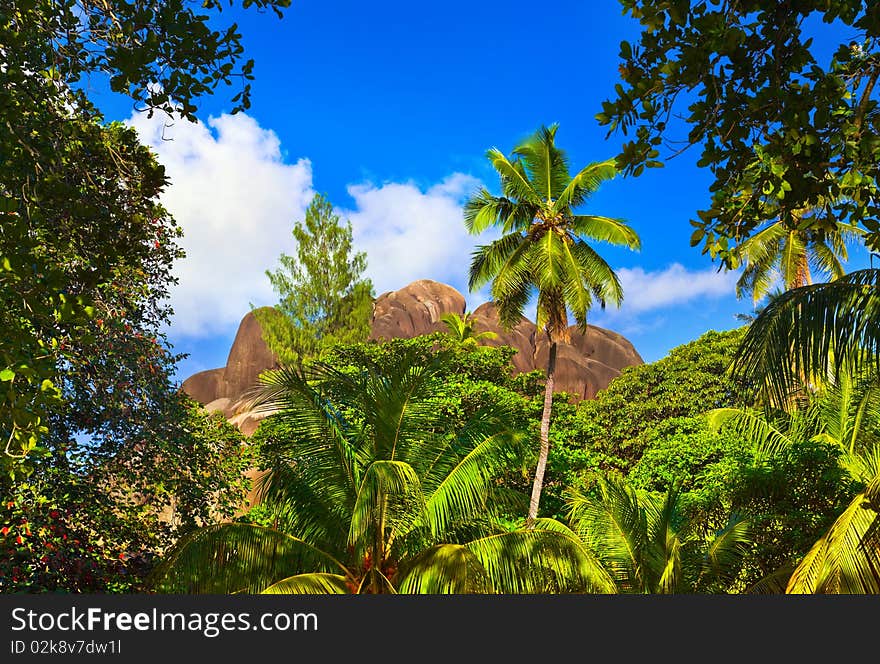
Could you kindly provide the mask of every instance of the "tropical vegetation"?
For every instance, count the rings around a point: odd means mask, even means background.
[[[0,9],[0,217],[0,592],[108,593],[877,593],[880,589],[880,268],[847,271],[848,246],[880,249],[880,52],[880,9],[856,0],[779,4],[620,0],[642,29],[637,41],[620,43],[620,82],[596,118],[625,138],[617,155],[573,170],[552,123],[518,142],[508,155],[494,147],[486,155],[498,183],[470,194],[461,210],[466,232],[496,234],[461,263],[471,290],[487,288],[504,328],[518,324],[531,305],[549,357],[545,367],[523,374],[511,370],[514,353],[469,313],[435,317],[445,330],[409,339],[369,341],[374,290],[351,228],[326,197],[317,194],[292,232],[298,248],[266,274],[280,302],[254,311],[278,363],[249,392],[244,414],[263,417],[251,438],[183,394],[175,374],[180,359],[166,337],[183,231],[159,201],[169,185],[164,169],[132,128],[105,121],[85,83],[98,76],[147,112],[196,121],[201,98],[238,81],[232,112],[249,108],[253,62],[246,59],[237,26],[220,27],[220,3],[209,0],[198,13],[181,2],[31,0]],[[691,242],[723,269],[742,270],[736,293],[753,298],[754,313],[740,329],[708,332],[654,362],[626,368],[591,400],[557,390],[557,353],[594,310],[625,300],[621,280],[595,244],[640,249],[639,235],[626,221],[584,209],[601,185],[620,175],[634,177],[697,144],[713,180],[704,209],[695,212]],[[845,26],[854,35],[823,65],[801,26],[810,18]],[[243,5],[283,12],[290,0],[244,0]],[[670,142],[685,126],[685,144]]]

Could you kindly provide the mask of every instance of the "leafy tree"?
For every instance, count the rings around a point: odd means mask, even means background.
[[[329,201],[318,193],[307,208],[304,222],[296,222],[293,231],[297,244],[296,257],[282,254],[279,260],[281,267],[275,271],[266,273],[281,299],[274,312],[268,308],[255,310],[269,348],[285,363],[299,362],[318,353],[321,347],[336,343],[352,343],[365,340],[369,334],[373,300],[372,281],[362,278],[366,265],[366,254],[362,252],[352,253],[352,231],[350,221],[343,226]]]
[[[815,543],[828,530],[858,492],[858,485],[840,463],[841,454],[839,448],[823,442],[802,439],[795,441],[771,456],[760,459],[745,457],[728,476],[724,501],[748,518],[753,527],[753,539],[735,587],[748,592],[784,592],[793,571]]]
[[[792,573],[786,588],[786,593],[807,594],[819,593],[828,594],[880,594],[880,568],[878,564],[880,548],[875,537],[869,535],[876,527],[879,511],[868,499],[868,494],[867,490],[856,493],[843,512],[809,550]],[[864,457],[864,465],[856,478],[867,485],[876,484],[880,475],[880,456],[874,447],[872,456]]]
[[[167,0],[158,0],[147,5],[114,0],[98,3],[81,0],[36,0],[28,2],[12,0],[0,16],[0,41],[4,46],[4,64],[0,88],[0,105],[6,118],[9,103],[22,103],[21,94],[38,85],[44,77],[63,87],[75,87],[89,74],[100,73],[108,75],[110,90],[127,95],[146,109],[181,115],[195,121],[196,99],[212,92],[221,84],[230,85],[237,79],[243,82],[241,91],[233,97],[233,113],[250,107],[250,83],[254,64],[251,59],[240,64],[244,51],[236,24],[220,29],[212,12],[220,13],[223,4],[217,0],[206,0],[197,12],[189,3]],[[241,4],[262,9],[270,8],[281,18],[283,8],[290,7],[290,0],[246,0]]]
[[[677,153],[695,144],[703,146],[698,165],[710,167],[714,178],[709,206],[698,214],[691,243],[730,265],[733,246],[764,222],[777,220],[795,228],[797,211],[822,209],[822,213],[801,221],[801,230],[833,233],[835,220],[866,228],[869,248],[880,248],[878,169],[880,162],[880,88],[876,85],[880,72],[880,8],[860,0],[810,1],[793,3],[759,0],[731,3],[678,0],[620,0],[625,11],[643,26],[637,44],[620,43],[621,79],[613,99],[604,102],[597,118],[613,132],[633,133],[618,157],[618,166],[628,174],[639,175],[645,167],[661,166],[660,149],[665,146]],[[842,28],[830,38],[841,40],[829,62],[819,62],[819,43],[804,26],[821,24]]]
[[[122,449],[111,458],[103,458],[76,440],[35,460],[35,471],[25,480],[0,479],[0,592],[139,592],[158,555],[183,533],[196,527],[232,517],[243,502],[250,484],[242,473],[254,463],[240,433],[219,414],[206,415],[196,403],[180,401],[173,420],[147,434],[142,443]]]
[[[741,436],[725,428],[719,431],[711,430],[704,416],[670,418],[651,427],[644,434],[645,450],[626,475],[628,483],[636,489],[662,493],[673,487],[679,490],[678,507],[683,517],[701,526],[706,536],[712,531],[722,528],[732,510],[742,510],[731,499],[732,484],[752,462],[751,444]]]
[[[726,371],[746,330],[742,329],[723,332],[709,331],[696,340],[672,349],[667,357],[652,363],[626,368],[595,399],[580,402],[572,418],[559,422],[559,443],[565,447],[587,449],[602,455],[602,467],[627,471],[641,456],[651,440],[656,438],[655,429],[674,419],[700,416],[710,407],[751,405],[752,399],[747,378],[732,378]]]
[[[120,427],[122,410],[134,408],[144,413],[160,413],[155,400],[159,391],[170,388],[169,374],[174,361],[158,329],[169,321],[170,310],[164,300],[173,281],[171,265],[182,253],[176,242],[181,230],[156,200],[165,185],[164,171],[147,149],[139,144],[135,131],[118,124],[103,126],[92,121],[69,118],[71,141],[55,142],[51,135],[32,133],[30,145],[19,144],[10,153],[0,186],[11,209],[0,233],[3,270],[0,275],[5,333],[0,343],[0,378],[5,384],[0,420],[8,455],[20,457],[37,446],[37,437],[46,435],[51,422],[56,440],[101,428],[95,412],[111,413]],[[22,125],[36,124],[45,112],[61,112],[48,107],[22,117]],[[52,156],[36,168],[29,148]],[[16,201],[10,193],[30,188],[29,201]],[[125,439],[117,430],[106,437],[114,445]],[[58,431],[59,418],[65,419],[64,431]]]
[[[171,315],[166,303],[173,260],[181,256],[178,227],[156,200],[166,184],[164,172],[133,131],[118,124],[105,125],[82,83],[93,75],[107,76],[111,90],[128,94],[147,108],[195,119],[196,99],[225,83],[250,80],[252,63],[241,63],[241,38],[236,29],[217,29],[210,14],[179,2],[128,3],[38,0],[6,3],[0,11],[3,63],[0,73],[0,143],[3,165],[0,174],[0,353],[0,431],[4,446],[0,459],[4,560],[12,561],[2,575],[12,589],[103,590],[134,588],[139,576],[126,566],[132,582],[99,572],[119,565],[118,555],[163,548],[175,529],[161,526],[153,509],[130,499],[165,501],[172,485],[178,498],[177,530],[209,517],[205,506],[217,499],[226,511],[228,485],[242,482],[237,470],[228,475],[218,456],[211,457],[211,476],[202,465],[212,436],[198,418],[193,422],[171,379],[175,360],[161,331]],[[249,106],[249,87],[246,81],[234,102],[238,111]],[[288,0],[259,0],[245,4],[281,9]],[[44,527],[58,535],[44,547],[37,534]],[[221,5],[209,0],[202,8],[219,11]]]
[[[160,0],[144,7],[143,3],[38,0],[6,3],[0,13],[0,42],[3,46],[3,66],[0,70],[0,116],[16,120],[0,123],[0,154],[4,155],[0,181],[0,319],[4,332],[0,345],[0,381],[3,385],[0,430],[4,443],[3,466],[7,472],[25,473],[28,467],[18,461],[35,449],[48,431],[50,416],[66,403],[60,382],[71,361],[69,353],[89,344],[104,324],[129,323],[131,333],[139,327],[124,318],[153,317],[143,337],[154,338],[154,325],[163,315],[152,303],[163,298],[172,280],[168,268],[180,251],[175,242],[180,230],[154,200],[164,184],[164,173],[129,129],[102,126],[102,117],[89,100],[81,81],[95,74],[108,77],[111,90],[127,93],[147,108],[195,119],[196,99],[226,82],[251,79],[252,61],[235,70],[243,54],[237,29],[216,29],[208,12],[196,12],[185,3]],[[245,4],[281,10],[290,0],[259,0]],[[249,106],[249,83],[234,99],[238,110]],[[220,11],[220,4],[211,0],[203,8]]]
[[[599,483],[599,496],[592,497],[576,492],[572,493],[569,505],[573,527],[595,554],[623,593],[722,592],[735,577],[750,540],[749,526],[744,520],[731,516],[725,527],[707,539],[694,529],[694,525],[683,519],[678,502],[680,494],[676,488],[670,488],[663,496],[637,492],[620,479],[601,479]]]
[[[587,314],[594,302],[619,304],[624,296],[617,275],[584,238],[639,249],[639,236],[620,219],[574,213],[603,182],[615,176],[616,170],[610,161],[589,164],[572,177],[566,154],[554,144],[558,125],[541,129],[514,148],[512,159],[493,148],[486,154],[501,179],[502,196],[494,196],[484,188],[465,204],[465,223],[469,233],[478,234],[494,226],[503,232],[502,238],[474,250],[468,286],[474,291],[491,281],[491,294],[498,308],[501,324],[510,327],[518,322],[533,292],[537,291],[538,299],[536,325],[547,336],[549,350],[540,438],[540,449],[529,508],[529,520],[537,518],[549,448],[549,434],[554,385],[557,342],[569,340],[568,317],[570,311],[580,328],[586,328]]]
[[[291,424],[295,434],[264,450],[268,464],[263,499],[277,510],[272,528],[235,522],[201,529],[182,539],[165,560],[158,577],[161,588],[185,592],[362,593],[537,592],[612,588],[609,580],[571,531],[557,521],[539,520],[532,529],[505,529],[493,519],[495,478],[504,467],[517,438],[506,429],[502,413],[480,411],[453,432],[447,430],[436,406],[437,370],[410,359],[397,365],[367,365],[354,375],[315,363],[309,376],[290,367],[265,375],[257,402]]]

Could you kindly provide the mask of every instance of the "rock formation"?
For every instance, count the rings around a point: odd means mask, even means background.
[[[382,294],[375,300],[370,335],[371,340],[398,338],[409,338],[447,329],[439,318],[446,313],[464,314],[466,305],[464,296],[451,286],[430,280],[418,280],[399,290]]]
[[[243,404],[242,397],[255,383],[261,372],[276,366],[276,360],[262,338],[259,324],[252,313],[247,313],[240,324],[225,367],[197,373],[183,382],[182,390],[211,410],[219,410],[247,435],[253,434],[259,418],[239,412]],[[570,328],[571,342],[558,344],[556,388],[582,399],[591,399],[626,367],[641,364],[642,359],[631,343],[621,335],[589,324],[584,334],[575,327]],[[447,329],[439,318],[446,313],[464,314],[466,305],[464,296],[451,286],[430,280],[419,280],[403,288],[380,295],[374,305],[370,339],[409,338]],[[483,344],[495,346],[506,345],[518,349],[512,360],[515,371],[526,372],[546,367],[549,349],[545,335],[537,331],[535,324],[523,317],[511,330],[502,329],[494,303],[485,303],[473,313],[478,331],[493,331],[498,338],[484,340]]]
[[[253,313],[249,311],[242,320],[229,353],[226,366],[197,373],[185,380],[180,388],[195,400],[204,405],[208,411],[220,411],[246,435],[251,435],[256,429],[260,416],[237,414],[243,405],[242,398],[250,388],[254,386],[260,373],[277,366],[275,358],[263,339],[260,325]]]

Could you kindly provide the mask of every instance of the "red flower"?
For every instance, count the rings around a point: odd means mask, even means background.
[[[0,535],[2,535],[4,536],[8,534],[9,530],[10,530],[8,526],[4,526],[3,528],[0,528]]]
[[[19,535],[16,539],[16,544],[20,544],[19,545],[23,544],[23,540],[24,541],[21,535]]]

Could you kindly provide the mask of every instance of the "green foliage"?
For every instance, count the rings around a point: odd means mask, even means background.
[[[218,414],[206,415],[196,403],[181,401],[173,419],[161,430],[154,430],[141,442],[105,458],[72,439],[66,448],[41,456],[28,480],[0,482],[4,502],[0,514],[0,592],[140,592],[157,556],[180,535],[198,526],[233,517],[250,485],[242,473],[253,464],[249,448],[242,445],[242,435]]]
[[[167,322],[167,308],[159,304],[167,295],[172,260],[180,256],[178,228],[156,201],[165,183],[164,172],[129,127],[107,125],[89,100],[83,81],[93,74],[107,75],[112,90],[125,93],[151,111],[159,109],[194,120],[195,100],[223,83],[251,79],[252,61],[238,67],[242,54],[241,37],[235,28],[216,29],[208,12],[197,13],[183,3],[160,0],[145,8],[142,3],[38,0],[6,3],[0,13],[0,42],[3,46],[3,65],[0,69],[0,116],[11,121],[0,122],[0,152],[3,156],[0,187],[0,323],[0,435],[3,439],[2,470],[22,478],[29,470],[22,458],[35,452],[53,425],[50,420],[70,399],[71,373],[87,374],[96,364],[84,358],[83,346],[95,348],[109,328],[114,342],[119,342],[118,326],[132,339],[138,334],[156,340],[158,327]],[[161,375],[154,351],[145,346],[125,352],[129,359],[142,357],[144,368]],[[248,0],[243,4],[279,10],[290,0]],[[233,99],[241,110],[249,105],[249,84]],[[104,396],[119,403],[128,389],[121,384]],[[134,389],[130,403],[150,404],[150,398]],[[219,11],[220,3],[210,0],[203,7]],[[87,398],[95,403],[98,384]]]
[[[5,5],[0,21],[0,41],[4,46],[3,84],[0,88],[0,108],[6,109],[5,102],[38,79],[50,80],[65,86],[75,86],[90,74],[99,72],[108,75],[111,90],[127,95],[147,109],[179,114],[195,121],[196,102],[199,97],[212,93],[220,84],[231,85],[236,78],[244,84],[233,98],[235,112],[250,107],[250,83],[254,64],[251,59],[241,63],[243,49],[237,25],[221,28],[215,23],[223,5],[219,0],[205,0],[199,12],[182,2],[162,0],[145,5],[114,0],[98,3],[81,0],[15,0]],[[282,10],[290,5],[290,0],[243,0],[243,7],[270,8],[280,17]]]
[[[441,321],[447,328],[449,335],[459,343],[474,348],[479,348],[479,341],[485,339],[495,339],[498,335],[491,331],[487,331],[477,332],[476,325],[472,313],[466,312],[462,315],[452,313],[448,313],[441,316]]]
[[[480,409],[451,428],[442,395],[445,358],[438,357],[429,365],[420,364],[417,347],[392,365],[367,361],[344,372],[327,363],[314,362],[306,373],[290,367],[265,374],[254,407],[274,414],[259,444],[267,474],[261,488],[264,502],[275,509],[271,528],[242,522],[202,528],[184,537],[167,556],[155,579],[162,590],[193,592],[339,593],[344,592],[541,592],[590,589],[613,590],[608,578],[575,535],[559,522],[543,520],[530,529],[507,530],[494,516],[504,502],[495,499],[498,476],[516,455],[521,442],[502,408]]]
[[[747,239],[739,243],[732,251],[732,263],[737,267],[741,265],[745,268],[736,285],[738,298],[750,292],[755,303],[770,293],[777,280],[781,280],[785,291],[813,283],[814,272],[820,276],[820,282],[841,278],[845,273],[843,262],[848,259],[847,242],[862,237],[862,230],[839,222],[831,221],[830,227],[818,232],[803,228],[804,218],[811,219],[799,211],[795,213],[797,223],[792,227],[779,220],[771,222]]]
[[[604,102],[597,119],[611,131],[631,135],[617,159],[619,167],[637,176],[647,167],[662,166],[660,151],[664,146],[680,152],[681,143],[673,147],[672,141],[686,134],[687,146],[701,144],[702,151],[698,165],[709,167],[714,177],[710,205],[699,213],[691,243],[730,265],[732,247],[764,222],[775,218],[795,228],[797,210],[822,210],[799,226],[818,233],[833,231],[836,220],[864,227],[869,248],[880,248],[878,169],[880,153],[880,107],[878,100],[880,12],[876,4],[855,0],[782,4],[772,0],[757,0],[741,3],[693,3],[682,0],[620,0],[625,12],[639,21],[643,30],[637,43],[621,42],[621,83],[616,85],[614,98]],[[845,38],[827,63],[817,61],[818,46],[802,27],[811,18],[844,27]],[[814,20],[821,38],[824,27]]]
[[[571,492],[569,506],[573,527],[594,553],[623,593],[669,593],[722,592],[736,575],[752,537],[750,524],[734,516],[729,517],[723,528],[707,536],[680,512],[678,488],[671,487],[662,495],[638,492],[621,479],[599,479],[596,496],[589,496],[576,491]]]
[[[64,112],[47,102],[36,108],[21,107],[20,124],[33,130],[26,141],[13,140],[0,181],[0,192],[28,192],[27,198],[11,199],[0,234],[2,321],[5,332],[0,342],[3,385],[0,424],[8,455],[20,457],[36,447],[38,437],[46,435],[54,412],[71,412],[71,399],[81,401],[86,413],[100,407],[94,396],[101,393],[105,408],[137,403],[136,393],[147,408],[151,397],[136,385],[146,374],[163,375],[168,353],[156,328],[168,321],[169,309],[162,301],[167,295],[172,261],[183,254],[175,242],[181,231],[156,200],[165,183],[164,170],[138,141],[135,131],[118,124],[103,126],[93,121],[59,117]],[[63,122],[66,140],[58,142],[40,124]],[[45,155],[35,164],[34,154]]]
[[[254,313],[261,325],[264,337],[270,349],[285,364],[298,363],[317,354],[321,348],[334,344],[354,343],[365,340],[369,334],[373,300],[373,288],[370,280],[361,278],[366,266],[366,255],[362,252],[352,253],[352,229],[349,221],[343,226],[331,203],[318,193],[307,208],[305,222],[296,222],[293,231],[297,244],[296,257],[282,254],[279,260],[281,267],[273,272],[266,272],[280,300],[277,307],[256,309]]]
[[[838,462],[841,452],[836,446],[818,442],[795,442],[780,453],[761,462],[742,466],[732,478],[730,500],[747,514],[754,525],[754,544],[747,558],[748,564],[740,580],[746,588],[781,568],[793,568],[844,510],[858,488]]]
[[[767,306],[750,327],[738,351],[732,368],[737,376],[750,375],[766,400],[780,407],[788,407],[792,402],[791,397],[803,389],[804,380],[818,385],[829,379],[838,381],[867,372],[880,373],[880,269],[867,269],[853,272],[831,283],[807,286],[785,293]]]
[[[3,65],[0,69],[0,133],[0,329],[0,432],[4,447],[0,457],[1,589],[19,591],[127,591],[139,587],[150,553],[161,550],[180,531],[229,512],[243,484],[238,446],[219,442],[236,439],[227,426],[194,414],[171,380],[176,359],[161,332],[171,318],[167,299],[173,261],[182,256],[179,228],[157,201],[166,184],[165,172],[132,129],[117,123],[106,125],[81,84],[94,74],[109,77],[110,89],[127,94],[147,108],[195,119],[196,99],[235,79],[250,80],[253,63],[241,63],[241,37],[235,28],[217,29],[210,12],[198,12],[180,2],[129,3],[38,0],[6,3],[0,11]],[[248,0],[243,4],[280,9],[288,0]],[[249,84],[234,99],[234,111],[249,107]],[[163,523],[158,512],[174,496],[173,522]],[[202,8],[220,12],[220,3],[209,0]]]
[[[567,430],[560,441],[564,446],[585,448],[605,455],[603,466],[627,470],[640,458],[650,440],[656,438],[652,430],[673,418],[696,417],[710,408],[750,403],[750,396],[745,379],[734,380],[726,373],[744,329],[725,332],[710,331],[694,341],[673,349],[668,356],[656,362],[624,369],[595,400],[582,401],[570,422],[559,426]]]
[[[734,504],[730,497],[730,480],[739,473],[741,467],[751,461],[750,446],[742,437],[728,430],[716,432],[710,430],[704,417],[670,418],[652,428],[645,435],[646,449],[626,478],[634,487],[654,492],[664,492],[675,485],[679,490],[679,508],[685,517],[710,529],[721,528]]]

